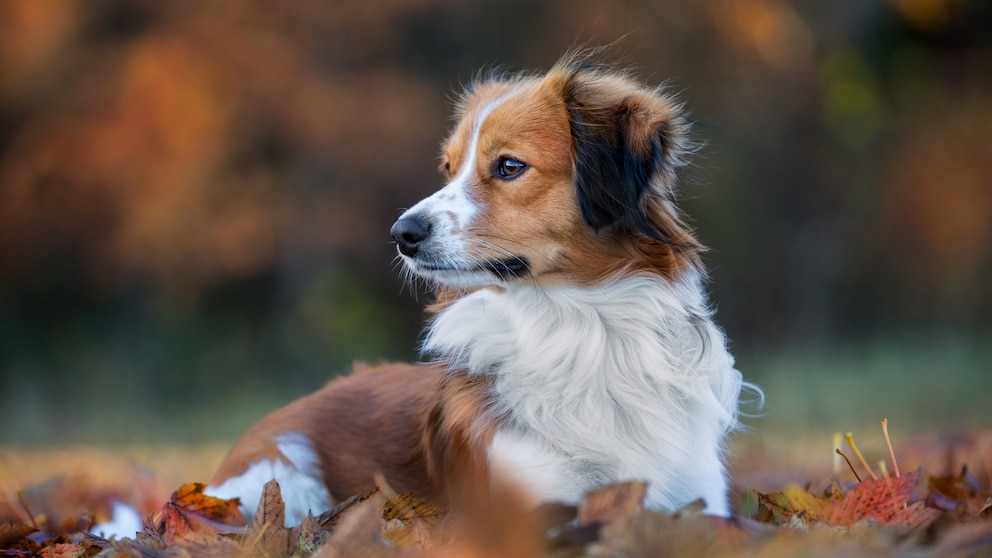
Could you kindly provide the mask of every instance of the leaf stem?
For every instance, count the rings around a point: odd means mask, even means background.
[[[838,448],[835,449],[836,454],[840,455],[847,463],[850,469],[860,484],[862,480],[854,468],[851,462],[847,456]]]
[[[833,476],[839,476],[841,469],[841,464],[840,455],[842,455],[838,452],[833,455],[832,463],[833,467]],[[840,447],[842,443],[842,434],[836,431],[833,435],[833,446],[835,449]]]
[[[852,433],[848,432],[845,436],[846,441],[859,462],[866,470],[872,480],[877,480],[877,477],[857,448],[854,442]]]
[[[37,530],[41,529],[36,521],[35,517],[23,495],[22,491],[18,489],[16,492],[18,500],[23,509],[26,513],[28,517],[28,522]]]
[[[888,449],[893,466],[895,477],[898,478],[900,477],[900,473],[897,461],[894,454],[893,447],[891,443],[887,428],[887,418],[882,419],[882,428],[884,436]]]

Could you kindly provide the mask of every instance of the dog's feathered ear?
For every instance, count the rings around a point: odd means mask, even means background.
[[[674,237],[681,237],[680,231],[667,230],[669,223],[679,228],[678,218],[672,223],[659,222],[658,216],[649,214],[647,196],[658,197],[667,202],[671,196],[678,168],[684,164],[683,158],[687,148],[686,129],[688,125],[677,103],[658,92],[637,87],[630,81],[590,67],[573,65],[562,85],[562,95],[567,109],[572,138],[575,169],[575,186],[582,215],[587,224],[597,231],[613,227],[636,231],[665,242],[679,242]]]

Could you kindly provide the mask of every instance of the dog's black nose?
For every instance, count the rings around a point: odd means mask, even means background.
[[[431,229],[431,223],[420,214],[414,214],[414,215],[403,217],[396,222],[392,227],[390,232],[392,237],[396,242],[400,252],[404,255],[412,257],[418,252],[420,243],[428,237]]]

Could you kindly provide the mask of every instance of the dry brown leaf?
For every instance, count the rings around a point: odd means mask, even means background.
[[[230,512],[238,502],[205,497],[199,484],[183,485],[159,513],[148,516],[136,538],[115,541],[83,536],[79,531],[88,516],[86,510],[52,516],[34,509],[16,514],[45,518],[46,533],[23,521],[0,523],[0,555],[74,557],[129,555],[162,558],[257,555],[275,558],[302,556],[393,557],[397,556],[512,557],[707,555],[721,556],[828,555],[984,555],[992,551],[992,500],[988,487],[988,472],[958,468],[955,474],[929,477],[927,485],[919,485],[920,470],[900,478],[885,477],[836,491],[833,498],[822,498],[792,485],[781,492],[758,494],[758,516],[765,524],[701,515],[703,505],[697,501],[670,515],[641,510],[644,488],[640,482],[611,486],[587,494],[579,507],[543,506],[539,511],[529,510],[513,492],[490,494],[476,505],[445,516],[442,509],[406,495],[387,498],[377,491],[354,497],[317,518],[309,516],[297,527],[285,529],[285,510],[277,484],[266,485],[253,522],[248,528],[238,524],[242,516]],[[64,490],[79,502],[87,494],[85,486],[66,482],[48,484],[34,492],[37,502],[54,502]],[[820,527],[803,532],[779,526]],[[940,509],[950,510],[939,523]]]
[[[595,523],[608,524],[629,519],[642,505],[646,492],[646,484],[642,482],[630,482],[611,485],[586,493],[580,502],[578,508],[578,521],[580,525],[589,525]]]
[[[162,537],[162,533],[159,530],[159,514],[151,514],[142,521],[142,531],[137,533],[135,539],[144,544],[151,546],[155,546],[159,548],[165,548],[167,544]]]
[[[308,515],[304,518],[299,526],[291,530],[291,540],[297,541],[300,551],[305,554],[311,554],[317,551],[322,545],[326,543],[330,536],[330,531],[322,525],[318,519],[314,518],[312,514],[308,512]]]
[[[382,514],[385,497],[377,491],[372,497],[351,506],[343,512],[330,538],[312,557],[317,558],[382,558],[398,556],[400,553],[398,549],[384,540],[382,536]]]
[[[179,556],[174,551],[167,550],[165,545],[160,546],[156,544],[147,537],[142,537],[140,532],[139,536],[134,539],[114,539],[109,542],[110,548],[122,555],[137,558],[148,557]],[[181,551],[186,555],[189,555],[185,551]]]
[[[192,532],[204,532],[219,535],[239,535],[244,532],[245,527],[218,522],[184,509],[170,502],[165,505],[161,513],[154,517],[156,529],[166,544],[175,544],[178,539]]]
[[[979,511],[978,516],[984,518],[992,518],[992,497],[988,497],[983,506]]]
[[[227,557],[258,556],[267,556],[271,558],[279,558],[287,556],[284,550],[278,553],[270,553],[259,552],[256,547],[249,551],[243,548],[239,543],[232,539],[205,531],[199,531],[185,533],[177,538],[176,545],[186,551],[191,556],[195,558],[200,557],[220,558]],[[173,546],[170,550],[177,548]]]
[[[204,494],[205,484],[196,482],[184,484],[172,494],[170,501],[177,506],[203,517],[226,524],[244,526],[246,523],[238,508],[240,501],[236,498],[226,500]]]
[[[661,512],[643,510],[634,514],[627,520],[614,523],[609,537],[594,544],[595,554],[601,556],[711,556],[722,546],[728,546],[717,537],[717,533],[706,516],[695,514],[676,516]]]
[[[440,545],[437,541],[436,530],[430,528],[426,522],[418,518],[412,520],[412,526],[407,530],[413,533],[412,547],[419,551],[429,553],[436,551]]]
[[[442,508],[420,499],[414,497],[410,494],[400,494],[385,501],[383,508],[383,521],[388,521],[396,519],[404,522],[416,519],[422,520],[429,525],[436,525],[444,518],[446,511]]]
[[[23,522],[8,522],[0,523],[0,549],[10,549],[21,548],[13,545],[20,544],[29,535],[38,531],[34,526]]]
[[[187,513],[180,507],[170,502],[165,505],[156,522],[158,531],[166,545],[172,545],[176,544],[178,539],[189,532],[197,531],[203,528],[202,524],[191,519]]]
[[[270,480],[264,485],[262,495],[258,504],[252,526],[255,528],[262,525],[269,524],[273,524],[284,525],[285,519],[285,506],[281,494],[281,490],[278,484],[275,480]]]
[[[329,510],[320,514],[315,520],[321,527],[327,530],[332,530],[345,512],[353,507],[374,497],[380,493],[378,487],[362,494],[356,494],[337,504]]]
[[[45,558],[80,558],[88,554],[88,548],[78,544],[68,543],[56,543],[45,547],[38,553]]]
[[[827,498],[818,497],[806,491],[795,485],[789,485],[781,492],[766,494],[755,491],[758,499],[758,506],[757,517],[758,521],[780,525],[789,524],[807,526],[820,520],[824,509],[831,500]]]
[[[983,486],[979,479],[964,465],[956,474],[928,477],[928,486],[930,491],[927,497],[927,505],[938,508],[944,511],[953,512],[968,518],[980,517],[988,502],[992,500],[992,491]]]
[[[146,523],[144,531],[148,534],[157,533],[164,544],[173,545],[182,538],[193,532],[204,532],[215,535],[227,535],[242,534],[245,529],[244,519],[237,507],[238,499],[225,500],[203,494],[204,483],[186,483],[173,493],[171,500],[164,505],[161,512],[153,517],[151,526]]]
[[[441,522],[445,515],[445,510],[426,501],[415,498],[409,494],[401,494],[387,499],[384,504],[382,518],[384,522],[382,530],[382,536],[396,546],[404,550],[412,547],[422,550],[436,547],[430,536],[430,527],[435,526]]]
[[[264,487],[253,522],[245,537],[246,542],[255,553],[270,556],[280,556],[293,554],[296,548],[291,548],[291,543],[295,547],[295,542],[290,540],[289,531],[284,527],[285,517],[285,507],[278,483],[274,480],[270,480]]]
[[[923,502],[915,502],[904,507],[880,524],[890,527],[896,527],[910,530],[925,529],[937,521],[943,513],[938,509],[926,507]]]
[[[947,525],[945,531],[941,535],[931,554],[933,556],[987,556],[992,555],[992,522],[988,521],[963,523],[957,522]]]
[[[416,536],[414,524],[415,519],[405,522],[398,519],[385,521],[382,526],[382,535],[385,539],[398,548],[403,550],[407,550],[414,544]],[[423,522],[418,522],[421,526]]]
[[[10,504],[0,507],[16,513],[8,519],[26,519],[41,530],[51,534],[88,530],[93,524],[94,511],[105,516],[105,511],[110,509],[110,502],[114,499],[121,499],[121,492],[95,485],[86,474],[76,473],[69,475],[59,475],[42,482],[17,491],[16,496],[12,495]]]
[[[597,542],[607,548],[612,548],[615,541],[625,537],[629,529],[630,520],[642,507],[646,491],[646,484],[642,482],[629,482],[611,485],[586,493],[580,501],[577,511],[578,528],[572,530],[573,535],[577,535],[580,542],[583,536],[587,538],[586,544]]]

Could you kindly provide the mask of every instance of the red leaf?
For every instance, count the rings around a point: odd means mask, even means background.
[[[921,471],[917,470],[899,478],[883,477],[876,480],[865,480],[850,490],[841,501],[832,500],[827,504],[820,519],[825,523],[836,526],[848,526],[868,518],[873,518],[881,525],[889,525],[915,528],[931,525],[940,515],[940,511],[932,508],[927,508],[921,503],[907,505],[918,484]]]

